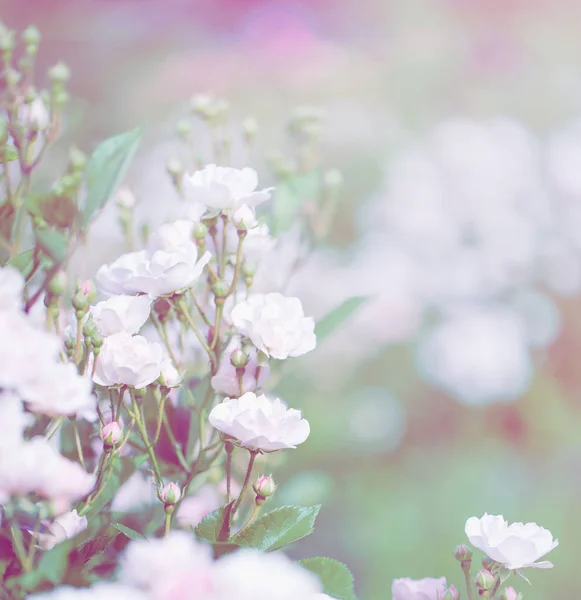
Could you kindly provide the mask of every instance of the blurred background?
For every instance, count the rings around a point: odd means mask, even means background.
[[[280,486],[277,502],[324,503],[316,533],[294,550],[296,556],[330,555],[351,565],[362,600],[388,599],[393,577],[443,576],[460,588],[461,572],[451,553],[463,541],[465,519],[486,512],[503,515],[510,521],[537,521],[562,541],[550,557],[556,568],[529,574],[533,587],[515,581],[527,600],[571,598],[579,585],[576,541],[581,535],[578,507],[581,488],[581,368],[581,139],[581,4],[572,0],[304,0],[70,0],[0,0],[0,17],[13,29],[35,23],[44,35],[39,59],[43,68],[63,59],[72,69],[72,101],[61,147],[58,143],[46,169],[62,166],[71,139],[87,152],[103,137],[146,123],[148,132],[128,180],[139,201],[137,213],[141,221],[166,219],[176,198],[164,165],[181,150],[174,131],[193,94],[212,93],[229,100],[234,118],[256,117],[258,130],[252,155],[233,147],[232,166],[252,163],[267,184],[266,159],[283,148],[285,123],[297,106],[313,106],[325,111],[320,146],[325,165],[342,171],[340,203],[329,235],[292,278],[287,289],[302,298],[307,313],[319,318],[350,295],[370,297],[348,324],[313,353],[297,360],[276,391],[311,421],[312,437],[274,469]],[[77,267],[88,275],[121,252],[123,236],[106,209]],[[195,143],[201,157],[210,143],[202,131]]]

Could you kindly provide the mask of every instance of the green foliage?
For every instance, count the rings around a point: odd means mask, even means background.
[[[218,542],[222,543],[228,540],[230,533],[230,514],[234,504],[234,500],[230,503],[215,510],[206,516],[196,527],[194,531],[197,536],[213,543]]]
[[[69,563],[69,556],[75,541],[71,539],[56,545],[54,548],[43,553],[37,567],[17,580],[19,586],[27,590],[33,590],[38,589],[40,585],[46,582],[55,585],[59,583],[64,579]]]
[[[25,276],[28,274],[30,268],[32,267],[33,261],[34,249],[30,249],[18,254],[11,259],[8,263],[11,266],[15,268],[19,271]]]
[[[324,557],[314,557],[298,561],[302,566],[318,575],[324,587],[324,593],[325,593],[339,600],[356,600],[354,589],[354,584],[353,575],[345,564],[330,558]]]
[[[317,324],[315,330],[317,337],[317,341],[320,342],[333,333],[345,322],[351,317],[354,313],[367,299],[366,297],[358,296],[348,299],[335,308],[321,319]]]
[[[6,145],[0,148],[0,162],[9,162],[13,161],[18,160],[18,153],[15,147],[10,145]]]
[[[120,523],[114,523],[113,526],[114,527],[123,534],[130,539],[136,541],[140,540],[147,539],[143,534]]]
[[[302,173],[298,173],[285,179],[277,185],[272,207],[272,211],[271,230],[275,235],[290,228],[298,213],[307,201],[317,198],[320,182],[320,174],[318,170],[313,170]]]
[[[35,232],[37,244],[43,252],[55,262],[59,264],[65,262],[67,256],[68,238],[63,234],[57,231],[48,229],[37,230]]]
[[[242,546],[250,547],[263,551],[270,551],[279,549],[312,533],[316,517],[321,507],[320,505],[306,507],[284,506],[262,516],[251,525],[232,537],[230,541]]]
[[[141,129],[136,129],[110,137],[99,144],[86,164],[85,177],[87,192],[85,201],[81,211],[81,226],[85,228],[96,212],[102,208],[122,182],[140,142],[142,134]]]

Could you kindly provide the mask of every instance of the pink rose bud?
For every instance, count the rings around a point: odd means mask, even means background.
[[[240,349],[237,349],[232,352],[230,359],[231,365],[237,368],[244,368],[248,363],[249,359],[249,355],[244,352]]]
[[[506,588],[505,588],[501,594],[500,599],[501,600],[522,600],[522,596],[519,592],[518,594],[515,589],[511,586],[510,586]]]
[[[450,586],[445,592],[442,598],[442,600],[458,600],[459,598],[459,594],[455,587],[454,586]]]
[[[108,445],[113,445],[119,441],[122,435],[122,428],[116,420],[107,424],[101,429],[100,436],[103,442]]]
[[[253,488],[256,494],[264,498],[270,497],[275,492],[277,487],[274,481],[271,476],[262,476],[254,483]]]
[[[97,295],[97,290],[95,285],[92,280],[85,280],[80,284],[79,289],[87,298],[90,304],[94,301]]]
[[[494,587],[495,583],[495,576],[487,569],[482,568],[477,574],[475,580],[475,584],[479,591],[485,591],[490,590]]]
[[[472,555],[472,550],[466,545],[463,544],[456,547],[454,557],[455,555],[456,560],[461,561],[459,562],[471,561]]]
[[[162,488],[160,495],[162,501],[167,505],[173,505],[177,503],[181,496],[181,492],[179,487],[175,482],[171,482]]]

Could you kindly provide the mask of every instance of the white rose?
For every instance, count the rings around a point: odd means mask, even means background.
[[[137,199],[133,191],[129,187],[125,186],[121,186],[115,194],[115,200],[118,205],[128,210],[134,208],[137,201]]]
[[[123,255],[110,265],[103,265],[96,274],[96,281],[104,291],[114,294],[134,294],[141,293],[156,297],[167,295],[189,288],[202,274],[204,268],[212,256],[207,252],[198,259],[198,252],[194,243],[190,243],[182,252],[158,250],[151,254],[147,251],[134,252]]]
[[[253,209],[245,204],[234,210],[231,216],[231,221],[234,226],[238,229],[242,229],[247,230],[251,229],[257,226],[258,222]]]
[[[209,416],[209,421],[212,426],[235,440],[240,446],[265,452],[270,452],[282,449],[293,448],[302,443],[307,439],[310,433],[310,427],[308,421],[302,417],[301,411],[293,409],[287,409],[286,405],[278,398],[271,400],[264,395],[256,396],[253,392],[249,392],[237,399],[226,398],[222,403],[213,408]]]
[[[425,578],[418,580],[413,580],[409,578],[403,578],[395,579],[392,584],[392,594],[393,600],[440,600],[444,595],[447,586],[445,577],[439,578]]]
[[[210,164],[203,169],[195,172],[191,175],[185,174],[183,181],[185,195],[187,200],[194,203],[200,203],[217,210],[229,209],[236,210],[243,205],[252,207],[269,200],[272,188],[255,191],[258,184],[258,177],[256,171],[250,168],[237,169]]]
[[[62,586],[48,592],[44,592],[28,596],[29,600],[151,600],[151,596],[135,588],[116,583],[102,582],[94,585],[88,588],[82,588],[70,586]]]
[[[23,277],[19,271],[12,267],[7,266],[0,268],[0,310],[20,310],[23,304],[23,300],[22,296],[24,288],[24,281]]]
[[[501,515],[489,515],[485,513],[482,518],[471,517],[466,521],[465,532],[471,544],[483,552],[491,559],[503,565],[510,570],[516,570],[527,567],[542,568],[550,568],[554,565],[548,561],[534,562],[552,550],[558,545],[558,540],[554,540],[551,532],[533,522],[527,523],[516,522],[509,525]]]
[[[152,300],[150,297],[144,295],[138,296],[120,295],[116,295],[105,301],[100,302],[91,308],[91,313],[96,324],[99,328],[103,336],[107,336],[124,331],[130,334],[136,334],[149,317]]]
[[[110,386],[125,385],[140,389],[145,387],[157,379],[160,375],[164,359],[164,353],[160,344],[150,343],[142,336],[132,336],[125,331],[106,337],[97,360],[97,364],[93,381],[101,386]]]
[[[214,565],[217,600],[226,600],[234,598],[238,600],[294,600],[311,598],[321,590],[321,583],[319,578],[310,571],[300,566],[281,553],[272,554],[259,552],[254,550],[244,549],[220,558]]]
[[[74,537],[86,529],[88,525],[87,517],[83,516],[79,517],[76,509],[59,516],[51,522],[46,523],[48,532],[36,534],[40,547],[45,550],[49,550],[59,543],[66,540]]]
[[[19,120],[26,125],[30,125],[34,130],[41,131],[46,129],[50,123],[50,117],[48,109],[43,99],[39,95],[30,103],[21,104],[19,108]]]
[[[182,383],[183,377],[175,367],[169,358],[166,358],[162,366],[161,371],[160,377],[166,387],[171,388],[177,387]]]
[[[194,224],[192,220],[179,220],[172,223],[167,223],[161,226],[152,234],[148,244],[148,249],[150,253],[160,250],[168,252],[182,252],[187,253],[187,248],[193,244],[192,231]]]
[[[238,332],[250,338],[253,344],[260,350],[272,358],[281,359],[302,355],[314,349],[316,345],[316,337],[314,331],[315,324],[312,317],[305,317],[302,305],[298,298],[286,297],[279,293],[275,292],[263,295],[259,294],[252,296],[247,300],[239,303],[233,308],[231,315],[232,321]]]

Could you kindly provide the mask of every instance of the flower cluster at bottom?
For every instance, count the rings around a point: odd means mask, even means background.
[[[317,576],[280,553],[268,554],[246,549],[213,560],[210,547],[195,541],[191,535],[184,532],[174,531],[164,538],[131,542],[121,560],[117,581],[113,583],[101,583],[89,588],[62,587],[51,592],[32,595],[30,600],[101,600],[229,600],[235,598],[239,600],[322,600],[331,598],[321,592],[322,586]]]

